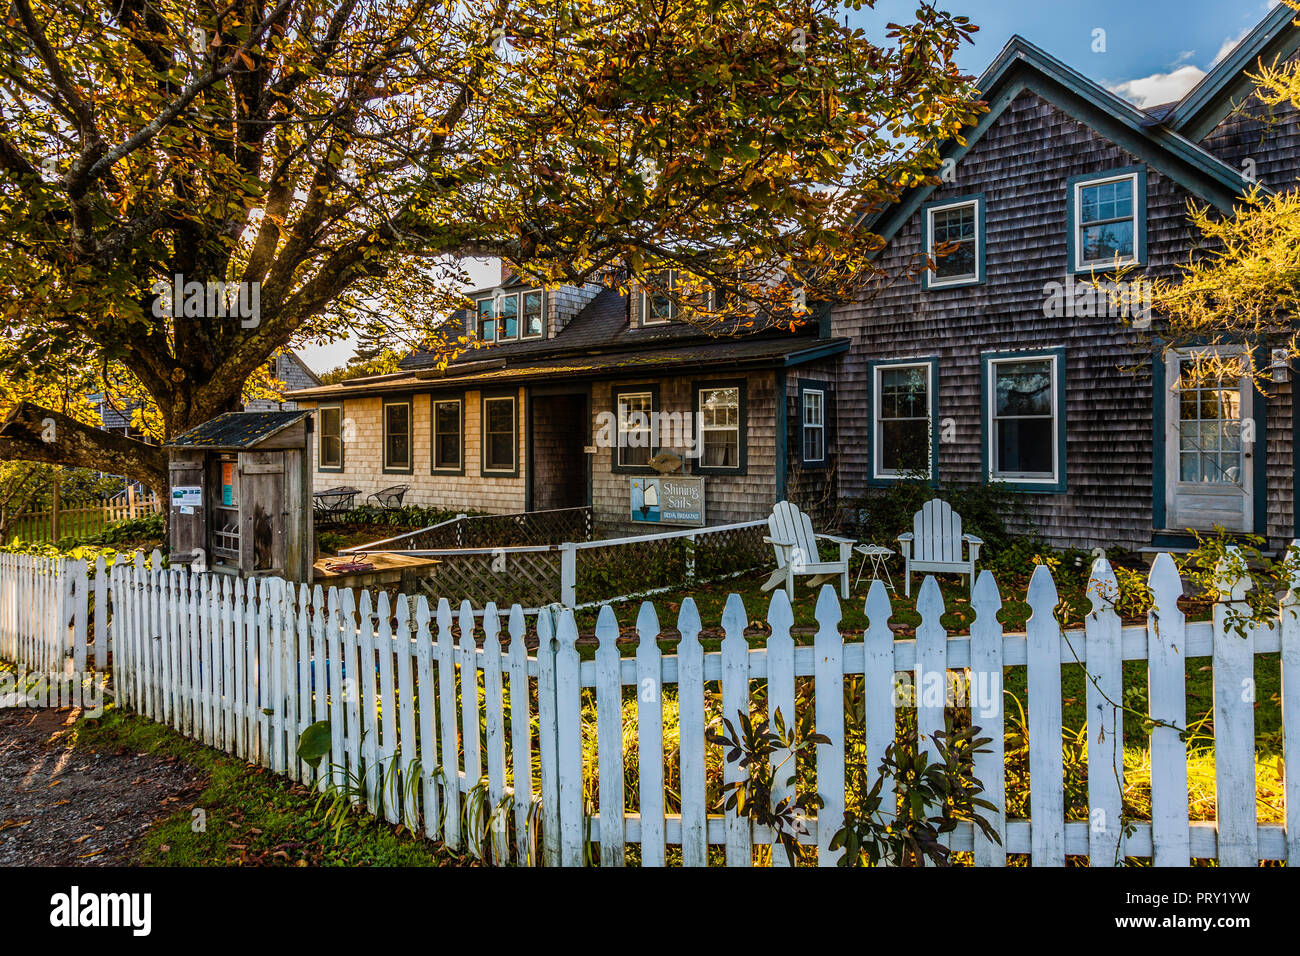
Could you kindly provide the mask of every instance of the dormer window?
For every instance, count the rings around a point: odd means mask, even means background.
[[[477,323],[479,339],[486,342],[494,342],[497,338],[496,331],[497,325],[495,316],[494,301],[491,297],[477,300]]]
[[[657,289],[643,289],[641,294],[640,313],[641,327],[666,324],[674,320],[677,313],[677,304],[664,292]],[[663,289],[671,291],[676,289],[677,275],[675,269],[661,274],[655,278],[656,284]]]
[[[543,295],[541,290],[527,291],[521,294],[522,304],[522,336],[526,338],[539,337],[543,335],[544,329]]]
[[[492,296],[476,299],[479,339],[486,342],[505,342],[525,338],[537,338],[544,334],[545,329],[543,292],[539,289],[519,292],[499,293]]]

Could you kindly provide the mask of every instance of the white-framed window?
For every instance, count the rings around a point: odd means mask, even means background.
[[[616,391],[617,414],[617,464],[621,467],[645,467],[652,456],[652,427],[654,407],[654,393],[650,390],[638,391]]]
[[[738,470],[742,468],[741,401],[741,387],[735,384],[700,387],[697,392],[700,431],[700,468]]]
[[[319,441],[318,468],[337,470],[343,468],[342,405],[324,405],[319,408],[318,420]]]
[[[1071,187],[1073,267],[1075,271],[1135,264],[1141,261],[1141,243],[1140,214],[1142,198],[1139,191],[1141,177],[1138,172],[1128,172],[1120,175],[1075,181]]]
[[[483,342],[493,342],[497,340],[497,325],[495,313],[495,304],[493,298],[484,298],[476,300],[477,335]]]
[[[881,363],[872,366],[872,466],[873,478],[884,479],[918,476],[933,478],[933,453],[936,362],[928,360],[920,362]]]
[[[934,268],[926,272],[926,287],[932,289],[980,282],[983,277],[983,222],[981,197],[927,205],[925,216],[926,253],[934,262]]]
[[[483,422],[482,435],[483,451],[482,472],[513,473],[517,471],[517,424],[515,395],[509,396],[485,397],[483,401]]]
[[[1062,352],[985,356],[987,461],[988,479],[1026,485],[1055,486],[1062,484],[1064,463],[1062,459],[1063,416]]]
[[[462,467],[462,430],[463,414],[462,401],[458,399],[437,399],[432,401],[432,469],[436,471],[459,471]]]
[[[660,290],[643,289],[640,298],[640,317],[642,326],[649,326],[665,324],[676,318],[678,304]],[[664,275],[659,276],[659,283],[668,290],[675,290],[677,277],[676,270],[670,270]]]
[[[384,471],[408,472],[412,470],[411,438],[411,403],[407,401],[383,403],[383,467]]]
[[[521,338],[532,338],[541,337],[545,331],[545,320],[543,292],[539,290],[521,292]]]
[[[820,389],[809,389],[802,391],[801,429],[802,433],[802,455],[804,463],[821,463],[825,461],[825,392]]]

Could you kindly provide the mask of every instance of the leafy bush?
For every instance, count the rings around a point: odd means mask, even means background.
[[[332,523],[348,526],[355,525],[378,526],[415,530],[431,526],[455,518],[458,512],[442,508],[409,505],[396,509],[388,510],[369,505],[363,505],[333,517]],[[481,512],[467,512],[472,515]]]
[[[962,518],[964,532],[980,537],[986,543],[982,554],[995,554],[1017,539],[1007,529],[1007,522],[1012,519],[1023,520],[1026,512],[1022,497],[1000,484],[961,486],[934,485],[922,480],[904,479],[888,487],[867,493],[855,502],[855,510],[867,513],[859,528],[860,537],[884,544],[895,541],[899,534],[911,529],[914,516],[926,501],[939,498],[949,503]]]

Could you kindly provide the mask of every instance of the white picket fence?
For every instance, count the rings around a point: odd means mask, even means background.
[[[1171,557],[1159,555],[1149,577],[1157,610],[1143,626],[1122,626],[1112,606],[1115,578],[1103,559],[1094,566],[1090,589],[1094,607],[1083,629],[1062,631],[1054,615],[1058,595],[1047,567],[1035,570],[1027,597],[1033,613],[1024,634],[1005,633],[996,616],[1002,602],[990,572],[980,574],[972,599],[976,616],[969,635],[948,635],[941,625],[942,597],[933,578],[922,584],[916,639],[895,640],[887,591],[875,581],[865,603],[869,626],[861,636],[840,634],[840,604],[831,586],[823,586],[816,605],[818,629],[811,646],[796,646],[790,633],[794,615],[783,590],[771,595],[765,647],[751,647],[744,633],[751,616],[736,594],[726,603],[720,651],[703,650],[700,615],[689,598],[681,605],[675,654],[660,652],[661,626],[650,603],[640,607],[635,657],[621,657],[613,609],[600,611],[594,660],[580,660],[573,610],[553,607],[537,613],[533,649],[522,609],[460,607],[359,593],[290,587],[274,577],[249,581],[162,567],[156,551],[151,561],[119,562],[110,572],[114,684],[119,703],[213,746],[319,787],[363,778],[370,811],[498,862],[576,866],[595,850],[601,865],[623,865],[632,846],[642,865],[751,864],[776,835],[710,803],[705,784],[720,762],[715,744],[705,743],[710,703],[720,690],[722,715],[749,713],[756,689],[766,684],[766,711],[796,716],[796,678],[813,679],[816,730],[830,739],[815,749],[816,787],[825,804],[802,837],[821,866],[837,862],[829,846],[847,801],[844,679],[860,675],[865,683],[865,750],[872,769],[895,736],[897,677],[911,675],[923,747],[933,748],[930,732],[944,727],[945,693],[926,693],[959,673],[969,680],[972,719],[993,742],[976,762],[1000,845],[962,823],[948,843],[981,865],[1003,865],[1008,853],[1029,854],[1033,865],[1062,865],[1070,855],[1108,866],[1134,856],[1169,866],[1209,857],[1227,865],[1254,865],[1261,860],[1300,861],[1300,759],[1285,761],[1285,826],[1257,823],[1253,681],[1255,655],[1281,652],[1284,755],[1300,752],[1300,602],[1288,592],[1276,622],[1238,634],[1228,628],[1229,605],[1242,591],[1226,591],[1211,621],[1187,623],[1176,605],[1182,587]],[[1185,668],[1188,657],[1213,657],[1217,821],[1189,822]],[[1123,665],[1147,661],[1150,718],[1151,820],[1123,820]],[[1076,662],[1086,664],[1089,758],[1087,818],[1067,819],[1063,778],[1061,667]],[[1005,818],[1003,676],[1006,668],[1027,668],[1031,820]],[[55,590],[25,562],[0,562],[0,607],[4,607],[5,651],[32,647]],[[303,729],[328,720],[331,748],[316,774],[294,752]],[[625,766],[636,755],[635,787],[625,781]],[[666,769],[680,780],[674,794],[665,794]],[[721,778],[738,780],[739,766],[726,763]],[[674,730],[680,744],[664,748]]]
[[[89,706],[100,700],[107,673],[108,654],[106,589],[108,578],[102,556],[91,568],[85,561],[0,553],[0,658],[15,665],[23,679],[16,682],[25,696],[66,705]],[[90,601],[93,594],[97,610],[91,629]]]

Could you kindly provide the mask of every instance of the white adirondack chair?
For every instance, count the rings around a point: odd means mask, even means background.
[[[968,576],[972,591],[975,583],[975,566],[983,540],[976,536],[962,533],[962,519],[947,502],[936,498],[926,502],[914,516],[913,531],[902,534],[898,539],[905,564],[905,595],[910,597],[910,578],[912,570],[955,573]],[[963,550],[968,550],[968,556],[963,558]]]
[[[796,576],[809,576],[814,579],[810,583],[815,588],[839,575],[841,595],[846,600],[849,596],[849,567],[854,540],[814,532],[810,518],[796,506],[786,500],[776,504],[769,520],[770,535],[763,540],[772,545],[778,565],[761,589],[768,592],[783,581],[788,595],[793,599]],[[834,542],[839,546],[839,561],[821,561],[817,544],[818,539]]]

